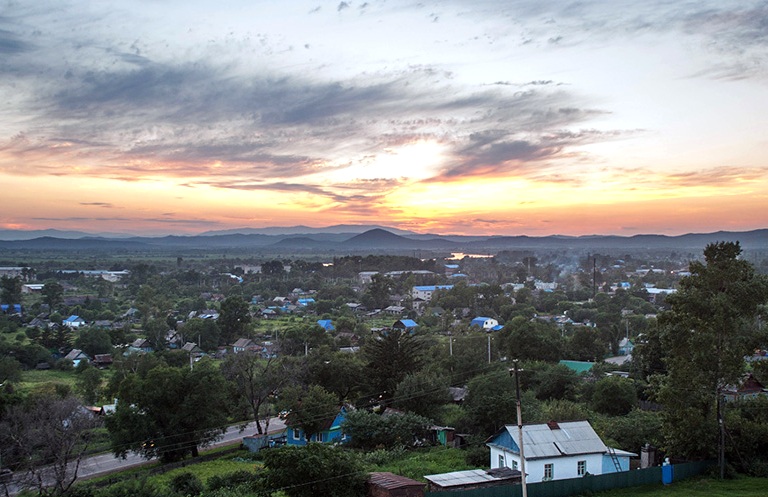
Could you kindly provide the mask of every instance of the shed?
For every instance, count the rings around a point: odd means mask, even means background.
[[[418,481],[388,472],[375,472],[370,474],[367,484],[367,491],[366,495],[369,497],[423,497],[425,485]]]

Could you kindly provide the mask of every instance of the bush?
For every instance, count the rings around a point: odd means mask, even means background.
[[[144,478],[140,479],[133,479],[114,484],[98,492],[96,497],[165,497],[166,492],[161,491],[160,487],[156,484]]]
[[[259,479],[258,475],[247,470],[239,470],[222,475],[215,475],[207,479],[207,486],[208,490],[213,491],[225,488],[233,488],[241,486],[251,486]]]
[[[204,486],[200,479],[194,474],[190,472],[184,472],[174,476],[170,483],[170,487],[173,492],[177,494],[189,497],[198,495],[203,492]]]

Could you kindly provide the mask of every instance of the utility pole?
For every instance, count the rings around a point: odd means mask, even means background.
[[[524,447],[523,438],[523,429],[521,407],[521,398],[519,382],[518,359],[513,359],[516,390],[516,404],[518,433],[518,442],[520,457],[521,484],[522,486],[522,497],[527,497],[527,491],[525,465]]]
[[[489,365],[491,362],[491,337],[490,333],[488,333],[487,340],[487,345],[488,361]]]

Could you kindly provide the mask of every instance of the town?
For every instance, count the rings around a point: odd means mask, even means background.
[[[674,251],[653,254],[570,253],[565,251],[504,250],[494,254],[453,254],[431,258],[386,254],[270,259],[259,256],[216,257],[209,255],[126,257],[99,253],[44,258],[33,253],[0,268],[2,283],[0,329],[0,393],[3,483],[8,487],[58,495],[76,495],[88,486],[78,481],[78,466],[97,447],[121,457],[131,454],[168,464],[193,460],[220,438],[228,426],[250,423],[237,439],[259,468],[219,478],[217,485],[239,489],[240,495],[282,491],[289,495],[384,495],[400,487],[416,495],[490,487],[513,489],[565,479],[580,485],[619,473],[640,475],[684,463],[705,470],[765,476],[766,448],[768,359],[762,317],[768,297],[763,261],[756,266],[742,258],[738,242],[709,243],[696,258]],[[435,472],[418,467],[396,472],[394,461],[415,454],[444,454],[455,454]],[[208,495],[214,488],[189,472],[174,480],[174,492]],[[120,482],[89,492],[110,495],[136,482]],[[63,422],[68,428],[63,435],[53,436]],[[680,329],[696,331],[689,339]]]

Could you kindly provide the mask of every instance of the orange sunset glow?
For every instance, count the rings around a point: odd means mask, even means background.
[[[157,235],[294,225],[377,224],[424,233],[505,235],[681,233],[748,230],[768,227],[768,77],[765,3],[755,1],[621,4],[518,1],[446,2],[290,2],[286,5],[245,2],[115,2],[108,5],[77,0],[7,3],[0,19],[0,86],[5,114],[0,126],[0,229],[33,230],[50,228],[88,232]]]

